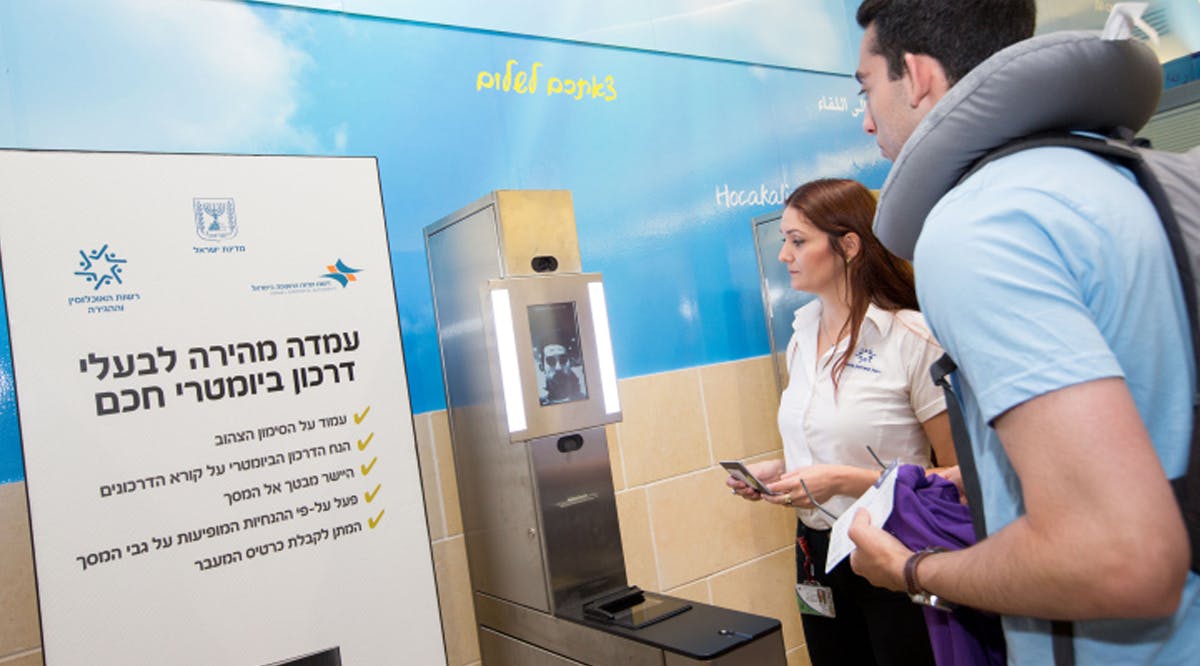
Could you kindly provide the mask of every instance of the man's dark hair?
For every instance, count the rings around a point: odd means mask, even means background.
[[[857,11],[856,20],[861,27],[875,26],[875,43],[869,46],[872,52],[883,56],[888,63],[889,79],[899,79],[904,72],[903,54],[908,53],[929,55],[941,63],[949,84],[953,85],[980,63],[999,50],[1033,35],[1036,21],[1036,0],[864,0]]]

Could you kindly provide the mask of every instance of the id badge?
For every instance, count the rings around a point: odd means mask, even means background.
[[[795,585],[798,606],[800,613],[830,618],[835,618],[835,609],[832,589],[813,581]]]

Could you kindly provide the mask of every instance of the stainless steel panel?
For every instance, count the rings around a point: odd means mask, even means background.
[[[479,632],[479,639],[482,662],[488,666],[583,666],[582,662],[574,661],[506,635],[482,627]]]
[[[570,659],[597,666],[663,666],[664,658],[661,649],[536,611],[485,594],[475,593],[475,607],[477,620],[481,626],[535,645]],[[484,666],[492,666],[484,656]]]
[[[550,599],[527,449],[509,445],[500,397],[493,387],[480,297],[485,284],[501,275],[494,202],[487,198],[461,211],[461,217],[445,219],[425,230],[455,463],[472,587],[550,612]]]
[[[475,405],[494,406],[490,379],[486,374],[480,377],[477,370],[487,367],[489,360],[483,344],[484,333],[483,316],[478,296],[481,286],[501,275],[501,260],[498,248],[494,206],[483,206],[437,233],[426,235],[426,247],[430,265],[430,275],[448,404],[451,409]]]
[[[570,603],[577,604],[600,593],[624,587],[627,583],[605,431],[603,426],[566,435],[567,445],[563,445],[564,437],[553,436],[529,442],[534,473],[538,486],[539,504],[552,594],[555,609]],[[574,436],[583,444],[578,450],[571,450]]]
[[[486,440],[478,434],[488,423],[482,419],[473,418],[474,409],[462,409],[451,420],[452,434],[456,443],[454,454],[462,511],[469,568],[474,589],[494,594],[545,612],[553,612],[542,535],[537,512],[536,482],[531,473],[527,446],[509,443],[494,430]]]
[[[760,282],[766,319],[769,345],[775,369],[777,388],[781,394],[787,383],[787,365],[784,355],[792,333],[793,314],[799,308],[811,301],[815,296],[792,289],[787,267],[777,259],[783,242],[778,229],[783,210],[752,218],[752,228],[760,276]]]
[[[524,441],[540,437],[571,432],[584,428],[621,421],[621,412],[606,413],[603,387],[588,285],[603,282],[599,273],[525,277],[492,280],[488,286],[489,290],[506,289],[509,293],[515,330],[517,359],[527,424],[525,429],[510,434],[512,441]],[[539,384],[533,333],[530,329],[528,309],[531,305],[574,303],[579,335],[578,344],[585,370],[587,399],[541,406],[536,388]],[[495,354],[491,304],[490,298],[481,298],[486,307],[489,348],[493,354],[492,362],[494,381],[500,387],[499,362]]]

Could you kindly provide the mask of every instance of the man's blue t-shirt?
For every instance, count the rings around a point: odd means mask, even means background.
[[[1068,386],[1107,377],[1124,377],[1169,478],[1183,474],[1188,455],[1195,371],[1185,309],[1168,244],[1151,203],[1127,173],[1094,156],[1066,148],[1038,148],[992,162],[946,195],[928,216],[914,254],[919,300],[934,333],[960,368],[956,378],[980,476],[987,528],[994,533],[1024,513],[1020,484],[990,422],[1009,409],[1032,398]],[[1178,614],[1161,620],[1075,622],[1075,651],[1080,664],[1200,663],[1200,577],[1190,573]],[[1048,621],[1006,616],[1003,621],[1011,662],[1052,664]],[[1114,492],[1121,492],[1121,470],[1112,470]]]

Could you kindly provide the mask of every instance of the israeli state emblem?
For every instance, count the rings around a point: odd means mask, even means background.
[[[227,240],[236,236],[238,232],[236,213],[233,198],[194,198],[194,217],[197,234],[201,239],[213,241]]]

